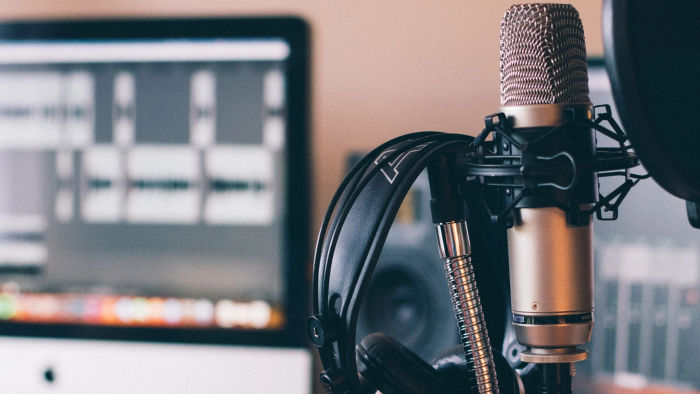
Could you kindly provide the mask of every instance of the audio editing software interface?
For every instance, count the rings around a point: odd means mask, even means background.
[[[0,320],[31,323],[273,330],[284,326],[282,245],[285,213],[285,138],[286,134],[285,69],[290,47],[282,40],[221,40],[104,41],[0,43]]]

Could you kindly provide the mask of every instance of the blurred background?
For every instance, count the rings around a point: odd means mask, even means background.
[[[446,1],[438,3],[418,1],[359,1],[351,2],[258,0],[252,1],[74,1],[0,1],[2,21],[115,18],[173,17],[298,16],[307,20],[311,31],[310,78],[311,240],[315,234],[332,194],[342,179],[353,154],[366,151],[393,137],[416,130],[440,130],[474,135],[482,129],[484,115],[496,112],[499,104],[499,30],[501,16],[512,1]],[[684,218],[683,202],[667,195],[650,180],[635,189],[620,211],[620,220],[613,223],[596,223],[597,318],[589,360],[580,364],[580,392],[698,392],[700,383],[695,373],[700,367],[695,356],[700,350],[700,301],[699,288],[700,244]],[[362,311],[360,331],[399,330],[410,322],[423,321],[413,332],[397,332],[397,336],[427,358],[457,341],[454,327],[440,268],[427,209],[425,179],[420,179],[389,238],[370,294],[382,308]],[[585,29],[588,57],[601,59],[601,1],[570,1],[578,10]],[[592,62],[591,97],[595,104],[611,102],[608,84],[600,63]],[[301,366],[296,372],[306,375],[300,387],[317,380],[308,363],[310,351],[291,361]],[[31,365],[41,374],[43,389],[55,387],[43,381],[53,381],[51,363],[42,359]],[[209,348],[196,357],[229,357]],[[151,371],[133,379],[168,378]],[[13,344],[20,355],[32,341]],[[168,355],[179,350],[172,347],[153,350]],[[214,392],[223,390],[212,380],[206,387]],[[227,373],[222,367],[201,376]],[[447,333],[438,340],[429,334],[437,331]],[[426,300],[439,300],[439,306],[425,305]],[[55,352],[64,353],[67,345],[59,344]],[[133,344],[118,343],[122,350]],[[311,249],[311,244],[295,246]]]
[[[252,15],[299,15],[309,22],[312,33],[312,120],[314,224],[318,224],[329,199],[345,171],[345,159],[349,152],[369,149],[390,138],[410,131],[427,130],[462,131],[472,134],[482,130],[484,115],[494,112],[499,102],[499,37],[500,19],[511,1],[472,2],[448,1],[439,5],[418,1],[352,2],[294,1],[151,1],[66,1],[59,4],[51,1],[2,2],[2,19],[73,18],[143,16],[176,17]],[[585,27],[588,56],[602,56],[601,25],[601,1],[573,1]]]

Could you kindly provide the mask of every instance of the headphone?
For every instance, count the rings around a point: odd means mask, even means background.
[[[313,315],[307,322],[308,335],[318,350],[324,368],[320,380],[330,393],[356,393],[380,391],[384,393],[457,393],[472,385],[462,371],[469,366],[469,360],[454,349],[449,350],[432,366],[386,334],[378,333],[368,335],[356,347],[356,329],[358,313],[375,266],[394,218],[408,190],[421,172],[437,161],[450,162],[453,168],[461,168],[460,163],[468,159],[474,138],[466,135],[435,132],[418,132],[395,138],[377,147],[353,167],[334,195],[322,223],[315,248],[313,282]],[[494,344],[502,344],[509,321],[508,267],[504,227],[493,224],[485,213],[485,197],[477,187],[471,187],[459,171],[449,180],[463,187],[461,194],[469,223],[469,236],[473,241],[472,258],[489,334]],[[501,392],[515,392],[517,385],[513,371],[496,347],[493,353]],[[435,217],[444,207],[433,205],[434,221],[439,222]]]

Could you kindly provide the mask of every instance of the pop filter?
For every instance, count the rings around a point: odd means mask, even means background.
[[[606,66],[610,77],[614,98],[623,124],[635,150],[643,164],[656,182],[673,195],[688,200],[688,213],[692,224],[698,228],[697,213],[700,197],[700,123],[697,119],[700,103],[700,26],[700,3],[690,0],[683,0],[659,3],[648,1],[616,0],[605,0],[603,8],[603,34]]]

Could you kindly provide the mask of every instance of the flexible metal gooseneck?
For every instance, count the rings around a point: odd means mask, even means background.
[[[469,384],[475,384],[479,393],[499,393],[494,361],[478,290],[471,260],[471,252],[466,221],[454,221],[436,225],[440,255],[443,260],[461,337],[467,356],[468,367],[476,381]]]

